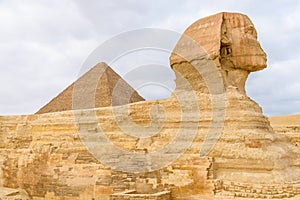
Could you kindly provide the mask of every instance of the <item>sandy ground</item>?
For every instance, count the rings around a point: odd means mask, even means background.
[[[269,118],[271,125],[272,126],[298,126],[296,125],[300,126],[300,114],[297,114],[295,115],[278,116],[274,116],[270,117]]]

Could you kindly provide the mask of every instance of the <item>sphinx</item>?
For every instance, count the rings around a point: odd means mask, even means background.
[[[24,189],[33,199],[118,199],[122,198],[118,192],[134,190],[138,193],[149,194],[170,191],[169,199],[225,199],[229,196],[253,198],[280,198],[293,197],[300,194],[300,149],[290,144],[285,136],[274,133],[267,118],[263,115],[261,107],[246,95],[245,85],[249,73],[266,68],[266,56],[257,39],[257,33],[253,24],[247,16],[243,14],[222,12],[199,20],[186,29],[176,45],[170,57],[170,65],[176,75],[176,88],[170,98],[153,101],[142,101],[118,106],[18,116],[1,116],[0,143],[0,159],[2,167],[0,171],[0,186]]]
[[[272,183],[285,184],[299,182],[299,172],[300,174],[299,161],[300,156],[298,148],[291,145],[285,137],[274,132],[267,118],[263,116],[261,107],[246,95],[245,84],[249,73],[264,69],[266,66],[266,54],[262,49],[257,39],[257,33],[252,22],[246,15],[234,13],[221,13],[199,20],[186,29],[184,36],[178,43],[174,49],[178,52],[189,52],[185,54],[191,54],[190,61],[186,60],[175,52],[170,56],[170,63],[176,74],[180,74],[179,82],[177,90],[181,90],[183,87],[180,80],[183,76],[192,85],[194,90],[199,92],[199,96],[210,93],[207,80],[197,77],[197,72],[191,75],[189,69],[199,68],[210,59],[214,62],[214,64],[207,67],[215,67],[220,75],[224,84],[224,92],[226,95],[226,115],[223,128],[222,133],[215,147],[208,155],[214,157],[215,176],[220,179],[234,182],[263,184]],[[188,51],[189,48],[193,49],[193,45],[189,46],[184,37],[189,37],[198,43],[209,56],[208,60],[197,63],[199,51]]]

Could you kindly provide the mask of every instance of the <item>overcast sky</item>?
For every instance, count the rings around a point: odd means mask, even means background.
[[[228,0],[224,1],[216,0],[205,1],[197,0],[163,0],[157,1],[135,0],[101,0],[79,1],[64,0],[34,1],[0,0],[0,87],[0,115],[24,114],[33,113],[48,102],[77,78],[80,69],[85,60],[95,48],[112,37],[123,32],[146,27],[169,29],[181,33],[197,19],[223,11],[240,12],[248,15],[255,25],[262,46],[268,56],[268,68],[262,71],[251,74],[246,86],[248,95],[262,106],[265,115],[280,115],[300,113],[300,0],[242,0]],[[152,77],[154,82],[161,77],[163,82],[172,86],[174,76],[166,64],[160,71],[157,66],[151,68],[156,69],[144,73]],[[119,60],[111,66],[123,77],[129,71],[130,61],[136,66],[144,64],[135,60],[136,55]],[[169,93],[163,93],[158,86],[157,90],[149,90],[145,87],[139,90],[144,97],[153,99],[166,97]],[[157,52],[145,52],[149,56],[155,56]],[[168,59],[168,53],[164,56],[157,56]],[[122,61],[128,63],[122,66]],[[163,65],[166,61],[158,62]],[[134,77],[128,75],[129,79]]]

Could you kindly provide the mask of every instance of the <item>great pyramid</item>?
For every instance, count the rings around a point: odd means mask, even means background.
[[[110,67],[106,63],[103,62],[99,63],[74,82],[64,90],[57,96],[44,106],[38,111],[35,113],[38,114],[70,110],[79,109],[85,109],[98,107],[102,107],[122,105],[134,102],[143,101],[144,99],[124,80]],[[93,100],[87,98],[87,96],[91,97],[92,94]],[[77,103],[73,103],[75,99]]]

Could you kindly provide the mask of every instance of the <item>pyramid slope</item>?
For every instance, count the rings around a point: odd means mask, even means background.
[[[111,106],[122,105],[135,102],[144,100],[135,90],[104,62],[99,63],[74,82],[64,90],[57,96],[35,113],[40,114],[44,113],[55,112],[78,109],[84,109],[98,107],[104,107]]]

